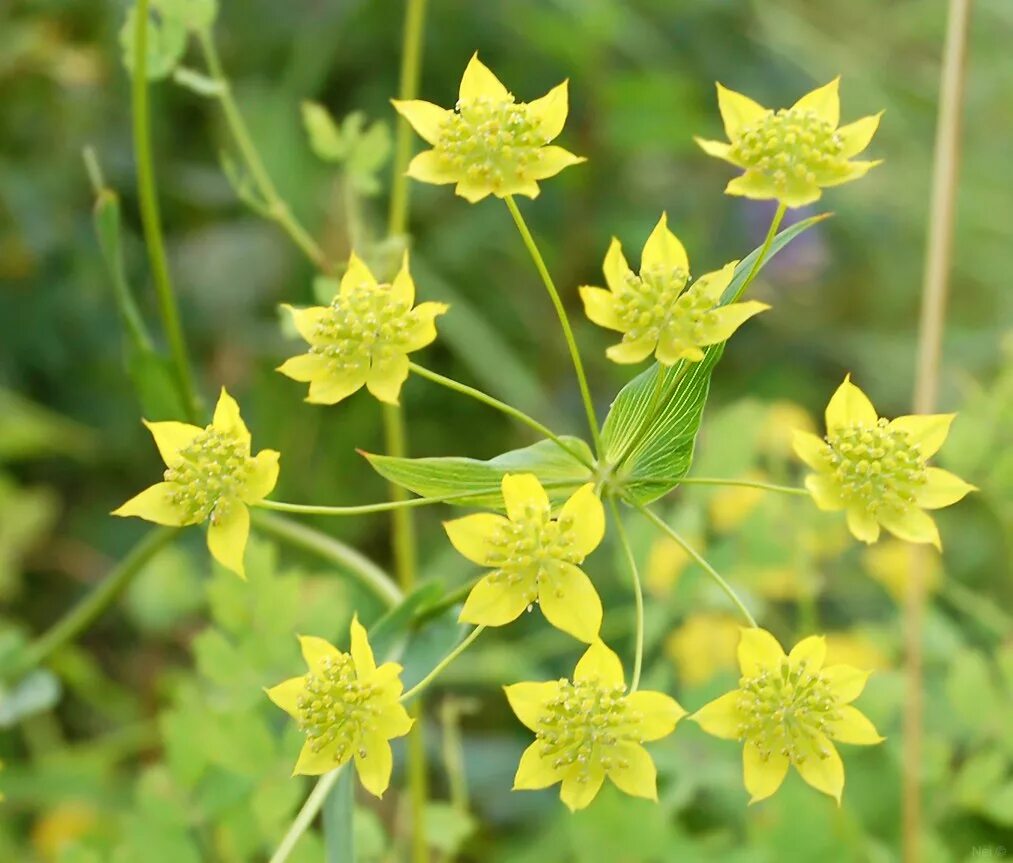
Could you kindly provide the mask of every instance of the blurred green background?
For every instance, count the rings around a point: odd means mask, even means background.
[[[601,413],[630,373],[605,361],[606,335],[583,319],[575,286],[595,282],[611,234],[634,255],[663,209],[699,274],[741,257],[761,241],[773,208],[721,195],[730,170],[697,150],[692,134],[718,135],[714,80],[779,107],[840,72],[845,121],[887,109],[870,157],[887,160],[864,181],[828,191],[820,205],[837,216],[805,235],[763,272],[754,293],[775,307],[735,336],[716,373],[693,473],[797,481],[789,429],[812,422],[847,370],[888,416],[909,411],[944,11],[941,0],[729,2],[658,0],[430,0],[421,96],[450,105],[466,61],[475,49],[523,101],[569,77],[572,114],[560,143],[590,160],[545,183],[540,199],[521,203],[570,308]],[[210,567],[200,531],[190,531],[149,565],[111,612],[0,701],[0,861],[264,861],[309,788],[289,775],[299,735],[259,690],[298,671],[295,631],[342,640],[353,608],[370,621],[380,610],[333,569],[258,537],[251,543],[248,585]],[[509,792],[525,733],[506,708],[500,684],[568,674],[579,651],[536,615],[484,637],[442,677],[428,702],[434,861],[889,861],[899,859],[902,549],[888,542],[866,551],[804,501],[686,488],[663,505],[784,641],[827,630],[838,658],[878,669],[862,703],[888,741],[869,751],[846,748],[847,788],[841,810],[792,776],[774,800],[747,809],[736,745],[708,738],[689,722],[652,748],[661,772],[658,806],[605,791],[590,810],[572,817],[550,792]],[[161,470],[125,360],[124,338],[91,221],[92,194],[81,158],[82,146],[94,146],[109,183],[124,199],[127,273],[147,321],[158,320],[136,213],[127,76],[119,56],[123,3],[16,0],[0,6],[0,664],[85,594],[145,530],[106,515]],[[927,705],[925,861],[977,860],[1013,849],[1013,293],[1008,286],[1013,232],[1013,4],[980,0],[971,31],[963,164],[940,408],[961,413],[940,460],[982,491],[938,516],[945,544],[925,631]],[[155,155],[172,270],[205,398],[224,384],[239,398],[256,444],[283,452],[279,500],[353,504],[383,499],[387,490],[354,450],[383,448],[378,405],[363,393],[330,410],[304,404],[302,387],[272,372],[297,346],[279,325],[278,303],[311,303],[313,270],[283,234],[238,202],[218,163],[231,146],[216,103],[168,80],[151,86]],[[215,32],[237,96],[279,190],[335,260],[348,256],[347,172],[314,156],[300,120],[300,102],[315,99],[340,119],[353,111],[392,127],[401,37],[401,2],[224,2]],[[557,324],[505,208],[492,199],[472,207],[445,188],[412,186],[412,263],[421,297],[452,303],[424,363],[518,405],[561,431],[580,433],[582,412]],[[690,562],[630,518],[650,592],[645,685],[670,691],[690,710],[734,684],[730,610]],[[403,391],[413,454],[489,457],[532,439],[487,408],[413,377]],[[380,803],[361,801],[355,827],[361,861],[404,859],[404,797],[394,789]],[[633,610],[626,575],[607,547],[587,564],[606,602],[605,639],[629,658]],[[449,509],[418,512],[423,577],[453,588],[475,575],[439,529]],[[367,166],[357,204],[365,237],[383,238],[390,163]],[[389,565],[387,519],[378,516],[316,524]],[[452,613],[416,637],[404,655],[409,683],[429,669],[455,635]],[[323,860],[320,834],[308,834],[291,859]]]

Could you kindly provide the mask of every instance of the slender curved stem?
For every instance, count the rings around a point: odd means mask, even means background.
[[[621,514],[613,495],[608,495],[608,502],[615,521],[619,538],[625,554],[630,571],[634,590],[635,606],[635,643],[634,664],[630,692],[638,690],[641,674],[644,648],[644,608],[643,591],[636,560],[623,523]]]
[[[458,382],[451,378],[444,376],[412,362],[409,369],[422,377],[447,388],[475,399],[515,419],[548,438],[572,457],[590,470],[594,470],[593,464],[563,441],[551,429],[522,411],[475,388]]]
[[[140,215],[161,317],[173,363],[174,376],[187,417],[193,422],[198,421],[198,400],[192,377],[188,352],[169,271],[162,231],[151,147],[147,73],[146,75],[149,11],[149,0],[138,0],[135,8],[133,66],[131,90],[134,144]]]
[[[645,517],[682,547],[708,574],[729,598],[747,620],[752,627],[757,627],[757,622],[730,585],[689,543],[662,519],[644,505],[636,503],[636,506]]]
[[[94,589],[26,649],[15,661],[10,676],[15,677],[23,675],[40,664],[61,647],[72,641],[91,625],[115,600],[157,552],[179,533],[179,528],[162,527],[150,531],[105,577]]]
[[[743,295],[761,269],[766,259],[767,254],[781,224],[787,208],[784,203],[779,203],[758,256],[746,278],[731,299],[730,303],[737,302]]]
[[[471,632],[420,681],[414,686],[403,694],[400,699],[403,702],[407,701],[419,694],[425,689],[462,653],[475,641],[480,633],[486,628],[482,624],[474,628]]]
[[[343,765],[321,776],[290,826],[278,847],[268,863],[284,863],[288,858],[301,837],[311,825],[347,764]]]
[[[403,598],[403,593],[383,570],[355,549],[325,534],[286,518],[257,510],[251,513],[255,525],[262,530],[284,541],[310,552],[350,573],[389,607],[397,605]]]
[[[756,488],[768,491],[792,495],[809,497],[809,493],[806,489],[797,487],[780,485],[758,481],[743,479],[706,478],[702,477],[684,477],[679,481],[679,485],[706,485]]]
[[[422,497],[363,505],[337,506],[298,504],[267,500],[262,500],[252,505],[260,508],[297,514],[332,516],[353,516],[415,508],[435,504],[471,498],[483,494],[493,494],[498,492],[499,488],[490,488],[486,490],[468,491],[440,497]]]
[[[525,245],[547,290],[560,322],[578,381],[588,423],[597,455],[600,459],[602,455],[601,435],[583,364],[565,308],[534,239],[513,197],[507,195],[504,200]]]

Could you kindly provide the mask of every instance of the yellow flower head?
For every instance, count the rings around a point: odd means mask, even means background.
[[[901,416],[891,421],[879,417],[866,395],[851,382],[848,375],[826,407],[826,439],[801,431],[795,433],[794,446],[799,457],[816,472],[806,477],[806,485],[819,509],[831,511],[845,510],[850,532],[858,539],[871,544],[879,538],[881,525],[898,537],[909,542],[931,543],[938,548],[942,547],[935,521],[923,510],[943,508],[957,502],[976,488],[944,469],[927,466],[927,460],[939,450],[945,440],[955,414]]]
[[[734,667],[740,627],[731,615],[713,612],[698,612],[688,617],[685,622],[668,636],[665,643],[666,653],[678,669],[681,681],[688,686],[696,686],[707,682],[720,672]]]
[[[353,759],[362,785],[379,798],[389,786],[392,769],[392,752],[388,740],[406,735],[414,722],[399,701],[402,689],[400,664],[389,662],[377,667],[364,627],[353,617],[350,653],[341,652],[322,638],[300,636],[302,653],[309,670],[305,675],[289,679],[265,691],[269,698],[297,721],[306,738],[292,774],[321,775]]]
[[[514,97],[475,54],[465,71],[460,84],[459,100],[452,111],[424,101],[393,101],[394,107],[433,148],[417,155],[409,165],[407,175],[423,182],[435,184],[456,183],[455,193],[474,203],[492,194],[501,197],[518,194],[535,198],[539,193],[538,181],[555,175],[567,167],[586,160],[560,147],[548,145],[562,131],[568,112],[568,93],[566,80],[544,96],[529,103],[516,103]]]
[[[871,115],[840,127],[839,77],[829,83],[803,96],[790,109],[770,110],[741,94],[717,84],[719,107],[729,141],[725,142],[696,138],[697,142],[705,152],[746,170],[744,174],[732,180],[725,189],[726,193],[756,199],[775,199],[790,207],[799,207],[819,200],[822,188],[834,186],[862,177],[881,161],[851,161],[853,157],[866,149],[878,127],[881,114]]]
[[[683,358],[696,363],[704,358],[703,347],[724,342],[748,318],[768,308],[766,304],[754,301],[721,305],[721,297],[733,277],[737,261],[701,277],[689,287],[689,261],[683,245],[668,228],[666,214],[663,214],[643,247],[639,274],[633,273],[624,257],[619,239],[613,238],[605,259],[603,269],[608,289],[586,286],[579,288],[588,318],[600,326],[623,333],[622,341],[606,350],[607,357],[617,363],[638,363],[654,353],[660,363],[669,366]]]
[[[885,540],[872,547],[866,549],[862,557],[863,568],[871,577],[882,585],[898,605],[903,605],[908,593],[912,568],[912,549],[908,544],[895,540]],[[943,576],[940,554],[924,548],[922,555],[924,562],[922,576],[922,590],[929,595],[936,593],[942,584]]]
[[[328,307],[289,308],[300,335],[311,345],[309,352],[289,359],[277,370],[293,379],[310,384],[307,401],[319,404],[335,404],[365,386],[380,401],[396,405],[403,384],[409,373],[409,354],[433,342],[436,337],[435,318],[447,310],[447,305],[436,302],[425,302],[413,307],[415,286],[408,269],[408,257],[406,253],[400,270],[391,284],[379,284],[363,261],[353,253],[337,294]]]
[[[674,699],[662,693],[649,691],[626,692],[622,665],[615,653],[599,640],[593,643],[578,662],[572,680],[520,683],[504,687],[509,703],[520,721],[536,734],[536,740],[522,754],[514,782],[514,790],[539,790],[561,782],[561,800],[572,811],[584,808],[594,799],[607,776],[623,793],[657,801],[656,768],[643,744],[669,735],[686,712]]]
[[[720,738],[743,741],[744,783],[753,803],[773,795],[781,785],[791,764],[808,784],[840,801],[844,784],[844,766],[832,741],[863,745],[878,744],[882,739],[870,721],[851,704],[863,690],[869,673],[843,664],[825,666],[826,642],[822,636],[808,637],[797,644],[787,656],[773,635],[759,628],[743,628],[737,653],[741,675],[739,688],[709,703],[690,717],[709,733]]]
[[[591,482],[581,487],[566,501],[556,519],[552,517],[549,499],[536,476],[530,474],[504,475],[501,485],[507,516],[485,513],[466,516],[443,524],[453,545],[463,556],[480,565],[496,569],[479,581],[471,591],[460,614],[461,621],[490,626],[502,626],[514,620],[536,601],[550,624],[589,644],[597,638],[602,620],[602,605],[595,588],[578,564],[599,545],[604,534],[604,510]]]
[[[209,521],[208,546],[215,560],[244,578],[243,558],[249,533],[250,520],[247,505],[260,501],[272,491],[277,481],[279,452],[264,449],[251,457],[251,436],[241,417],[237,403],[223,388],[215,410],[212,424],[204,428],[179,422],[145,422],[167,467],[163,481],[144,490],[111,513],[118,516],[136,516],[162,525],[183,526]]]

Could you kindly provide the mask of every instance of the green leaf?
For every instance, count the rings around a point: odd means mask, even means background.
[[[45,669],[38,669],[25,677],[12,686],[0,686],[0,729],[9,728],[21,721],[27,719],[36,714],[48,711],[58,703],[61,693],[60,681],[53,673]]]
[[[146,36],[146,76],[148,80],[159,80],[165,78],[171,74],[182,57],[186,47],[187,37],[186,26],[178,19],[164,15],[149,18]],[[122,50],[124,63],[128,71],[133,72],[134,40],[136,16],[136,7],[131,7],[121,30],[119,39]]]
[[[477,825],[473,816],[447,803],[433,802],[426,805],[425,814],[426,830],[430,846],[447,857],[452,858],[456,857],[464,843],[475,830]]]
[[[325,848],[325,863],[356,863],[355,848],[355,833],[353,825],[354,813],[354,785],[351,765],[348,765],[338,777],[335,784],[324,803],[323,812],[323,821]]]
[[[554,505],[561,503],[582,485],[594,479],[589,470],[551,440],[543,440],[526,448],[513,450],[486,461],[460,457],[443,457],[411,459],[365,453],[366,457],[375,470],[386,479],[423,496],[445,497],[474,491],[474,494],[447,502],[459,506],[478,506],[503,510],[503,499],[499,490],[502,478],[507,473],[534,473],[545,487]],[[593,462],[593,454],[585,442],[575,437],[563,436],[560,440]]]
[[[348,154],[348,143],[343,139],[341,131],[331,115],[323,106],[318,103],[310,101],[304,101],[301,107],[303,122],[310,141],[310,146],[315,155],[322,160],[335,162],[343,160]]]
[[[632,502],[649,503],[676,487],[691,467],[696,438],[709,392],[711,374],[724,350],[724,343],[706,348],[704,359],[695,363],[681,361],[668,368],[656,363],[636,377],[622,389],[612,405],[602,430],[606,462],[613,464],[623,459],[616,476],[624,497]],[[794,224],[779,233],[771,243],[764,265],[795,238],[827,217],[819,215]],[[734,296],[747,277],[760,253],[759,247],[739,263],[723,298],[726,304]],[[656,386],[662,394],[673,388],[663,405],[655,408]]]
[[[189,29],[195,31],[207,30],[213,26],[218,13],[218,5],[217,0],[155,0],[154,6],[167,18],[171,18]]]

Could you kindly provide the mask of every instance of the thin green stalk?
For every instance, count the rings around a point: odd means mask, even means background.
[[[180,320],[176,298],[171,281],[162,233],[151,147],[147,73],[147,40],[149,17],[149,0],[137,0],[134,18],[134,42],[132,83],[131,90],[132,98],[133,132],[140,215],[161,317],[172,359],[174,375],[187,416],[192,421],[197,422],[199,415],[199,404],[193,381],[187,347]]]
[[[705,485],[755,488],[773,492],[799,496],[809,496],[809,492],[803,488],[773,484],[760,481],[741,479],[726,479],[695,477],[684,477],[679,481],[679,485]]]
[[[729,303],[735,303],[741,298],[764,264],[767,254],[781,224],[787,208],[784,203],[779,203],[758,256],[749,273],[732,298]]]
[[[257,502],[253,506],[276,511],[308,515],[337,516],[354,516],[384,512],[388,512],[468,499],[481,494],[494,494],[499,492],[499,488],[490,488],[483,490],[474,490],[435,497],[421,497],[363,505],[335,506],[287,503],[265,499]]]
[[[276,850],[270,859],[269,863],[284,863],[287,859],[302,836],[313,822],[338,779],[342,771],[348,765],[342,765],[334,770],[321,776],[317,782],[313,790],[307,798]]]
[[[316,555],[348,572],[389,607],[397,605],[403,598],[403,593],[384,571],[354,548],[320,532],[281,516],[255,510],[251,514],[255,526],[277,538]]]
[[[420,376],[454,391],[475,399],[515,419],[551,440],[572,457],[590,470],[594,470],[594,465],[584,456],[564,442],[549,428],[522,411],[475,388],[458,382],[451,378],[444,376],[412,362],[409,367],[414,372]]]
[[[331,267],[326,255],[318,244],[292,213],[286,201],[280,196],[255,144],[232,93],[231,85],[223,69],[212,34],[207,30],[201,30],[196,34],[210,74],[218,85],[216,95],[221,105],[228,129],[265,204],[264,212],[282,228],[318,269],[329,273]]]
[[[641,513],[658,528],[672,539],[703,568],[739,610],[752,627],[757,627],[756,621],[750,612],[727,581],[681,536],[662,519],[643,504],[635,504]]]
[[[600,431],[591,395],[582,361],[565,308],[536,243],[512,195],[506,196],[504,200],[525,245],[547,290],[560,322],[577,378],[590,431],[598,458],[603,457]]]
[[[641,675],[644,647],[644,608],[643,591],[636,560],[623,523],[621,514],[615,500],[614,496],[610,494],[607,499],[616,525],[618,535],[627,560],[631,575],[634,592],[635,604],[635,644],[634,663],[630,691],[634,692],[638,689]]]
[[[405,592],[410,591],[414,585],[416,566],[416,541],[414,524],[411,514],[404,505],[392,510],[393,541],[395,566],[399,584]],[[403,413],[399,406],[385,405],[383,407],[383,418],[385,437],[385,450],[387,454],[396,458],[407,458],[406,430]],[[389,483],[390,494],[395,502],[409,503],[407,490],[394,483]]]
[[[443,758],[451,806],[460,813],[467,813],[470,807],[468,785],[460,723],[461,714],[475,711],[477,704],[473,699],[462,699],[447,697],[442,701],[440,713],[444,731],[443,736]]]
[[[936,408],[952,251],[960,159],[961,134],[971,0],[950,0],[940,82],[940,104],[937,122],[931,198],[922,290],[922,301],[914,394],[914,414],[932,413]],[[922,677],[923,657],[923,625],[928,558],[924,550],[913,546],[904,618],[906,665],[906,692],[903,725],[902,819],[903,857],[905,863],[916,863],[922,859],[922,791],[924,694]]]
[[[420,693],[425,689],[462,653],[475,641],[480,633],[485,629],[485,625],[478,625],[471,632],[420,681],[401,696],[401,702],[406,702]]]
[[[179,528],[160,527],[151,531],[87,595],[42,635],[29,645],[15,662],[9,677],[19,677],[38,666],[57,650],[75,639],[93,623],[115,600],[159,550],[178,534]]]

